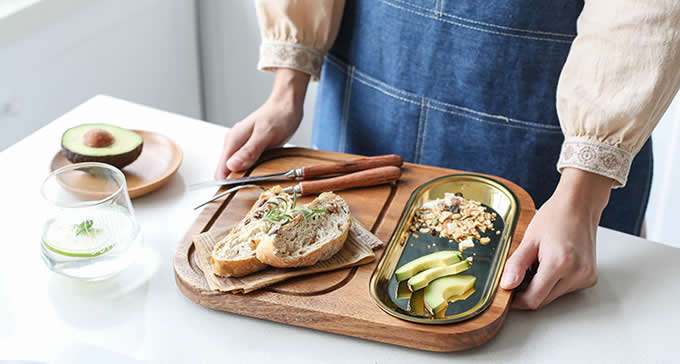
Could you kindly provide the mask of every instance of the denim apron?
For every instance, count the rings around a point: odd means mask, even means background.
[[[576,32],[576,22],[583,6],[582,0],[545,1],[541,0],[348,0],[338,38],[326,57],[317,98],[313,136],[313,145],[320,149],[367,155],[393,153],[401,155],[406,161],[501,176],[518,184],[528,191],[539,207],[552,195],[559,179],[556,165],[564,137],[559,124],[555,104],[558,79]],[[639,235],[651,186],[652,164],[651,142],[649,140],[634,160],[626,188],[613,190],[609,205],[603,215],[600,225]]]

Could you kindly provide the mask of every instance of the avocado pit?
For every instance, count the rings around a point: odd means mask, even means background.
[[[110,164],[118,168],[122,168],[130,164],[136,160],[142,152],[143,144],[143,137],[134,131],[107,124],[83,124],[66,130],[62,136],[61,142],[62,152],[67,159],[73,163],[90,162],[98,162]]]
[[[87,146],[94,148],[103,148],[108,147],[114,143],[114,138],[112,134],[104,129],[97,128],[89,130],[85,133],[83,139],[83,143]]]

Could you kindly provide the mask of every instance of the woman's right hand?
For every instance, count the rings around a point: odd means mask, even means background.
[[[276,70],[276,76],[271,95],[262,106],[232,127],[225,135],[223,150],[214,177],[218,179],[224,179],[232,171],[242,171],[252,166],[266,149],[283,145],[294,133],[302,120],[304,99],[310,76],[300,71],[285,68],[281,68]]]

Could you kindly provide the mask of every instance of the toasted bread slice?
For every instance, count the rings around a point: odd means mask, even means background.
[[[291,199],[289,195],[283,192],[279,186],[275,186],[262,194],[242,221],[224,238],[215,245],[212,252],[212,270],[217,275],[229,277],[241,277],[263,269],[267,266],[255,257],[255,248],[270,234],[273,227],[279,226],[262,219],[270,208],[268,201],[282,203],[282,199],[291,204]]]
[[[339,196],[327,191],[303,208],[310,210],[317,210],[317,212],[306,218],[301,214],[296,214],[293,220],[289,223],[280,227],[276,233],[266,236],[256,249],[256,256],[258,260],[269,265],[282,268],[308,266],[330,258],[342,248],[350,230],[351,220],[349,208],[346,202]]]

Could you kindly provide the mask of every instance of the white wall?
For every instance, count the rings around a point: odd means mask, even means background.
[[[260,38],[253,1],[230,1],[204,0],[198,2],[201,26],[200,30],[202,42],[203,68],[206,120],[220,124],[231,126],[245,117],[263,103],[269,94],[273,80],[272,73],[258,71],[256,67],[259,55]],[[311,142],[311,129],[314,101],[316,97],[316,83],[312,83],[307,93],[302,124],[290,142],[300,146],[309,146]]]
[[[651,240],[668,243],[680,248],[680,239],[677,230],[680,220],[680,190],[677,186],[680,186],[680,93],[679,93],[653,133],[654,167],[654,176],[646,218],[647,238]]]
[[[95,0],[44,0],[31,7],[0,21],[0,151],[93,96],[103,93],[193,117],[201,117],[194,2],[190,0],[147,0],[125,1]],[[83,123],[97,120],[82,120]],[[59,144],[55,140],[55,151]]]

